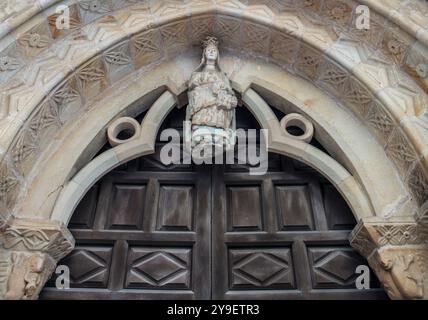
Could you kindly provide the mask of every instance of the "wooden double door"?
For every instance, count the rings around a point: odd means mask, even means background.
[[[359,265],[368,263],[349,246],[348,236],[355,223],[352,213],[335,188],[316,172],[294,160],[274,154],[269,155],[269,172],[260,176],[249,175],[247,167],[236,165],[161,165],[158,153],[131,162],[111,172],[92,188],[77,208],[69,226],[77,242],[75,250],[59,263],[69,266],[72,286],[68,291],[54,288],[55,274],[42,293],[41,298],[90,299],[330,299],[359,298],[372,299],[386,297],[373,276],[372,290],[359,290],[355,289],[355,269]]]

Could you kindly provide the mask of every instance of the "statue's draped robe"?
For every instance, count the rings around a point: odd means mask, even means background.
[[[208,126],[226,129],[231,128],[235,108],[237,104],[237,100],[232,89],[228,78],[221,71],[206,71],[194,72],[191,77],[189,85],[189,114],[191,119],[192,125]]]

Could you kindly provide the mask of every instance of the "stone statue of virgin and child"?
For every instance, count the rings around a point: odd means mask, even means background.
[[[226,74],[222,72],[219,66],[219,57],[218,40],[214,37],[207,37],[203,44],[203,51],[202,60],[200,64],[192,74],[189,82],[188,93],[188,98],[189,102],[186,113],[187,127],[187,139],[191,138],[191,142],[192,156],[198,155],[202,158],[212,157],[218,153],[229,150],[234,147],[235,141],[236,124],[235,121],[235,109],[238,102]]]

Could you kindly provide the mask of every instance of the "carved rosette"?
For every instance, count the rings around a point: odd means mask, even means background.
[[[366,257],[370,266],[374,271],[382,283],[385,290],[391,299],[428,299],[428,239],[425,226],[417,221],[408,220],[404,221],[378,221],[371,219],[363,219],[358,224],[350,235],[350,243],[360,254]]]
[[[37,220],[15,219],[0,231],[0,299],[37,299],[39,294],[45,283],[49,278],[59,260],[66,255],[71,252],[74,247],[74,240],[70,232],[60,222]]]

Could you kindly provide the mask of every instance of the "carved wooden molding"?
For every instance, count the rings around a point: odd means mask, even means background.
[[[62,224],[51,221],[31,220],[15,219],[0,232],[0,299],[37,299],[39,293],[55,268],[57,262],[63,257],[71,252],[74,247],[74,240],[71,234]]]

